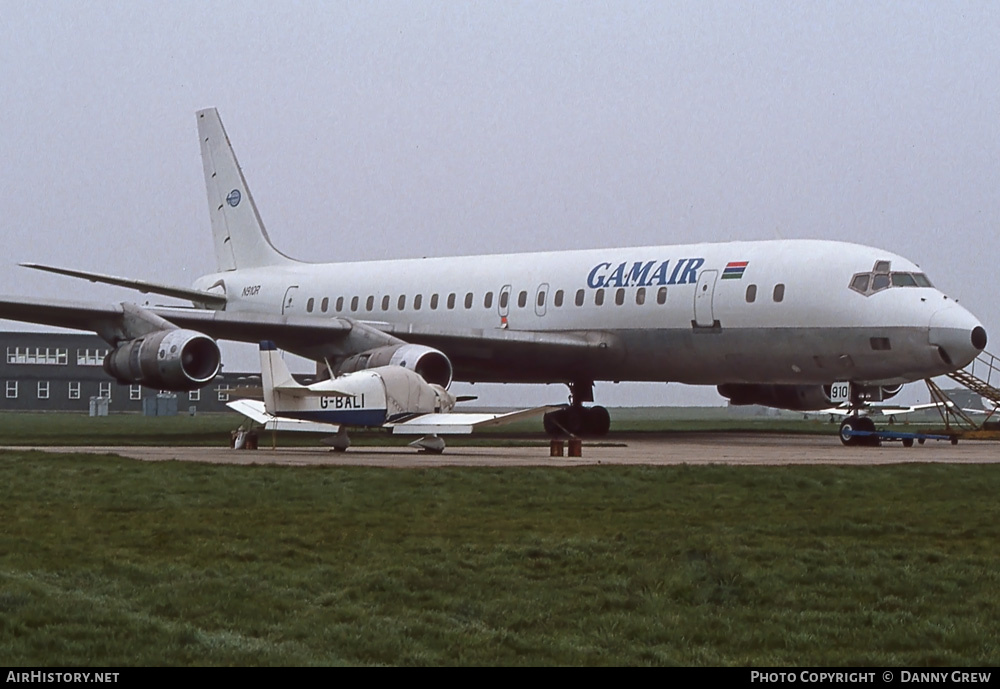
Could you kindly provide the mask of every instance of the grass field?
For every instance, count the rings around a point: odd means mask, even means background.
[[[1000,468],[992,466],[794,467],[600,467],[565,469],[396,469],[197,465],[11,451],[0,455],[0,665],[308,665],[312,664],[879,665],[997,664],[1000,660]]]

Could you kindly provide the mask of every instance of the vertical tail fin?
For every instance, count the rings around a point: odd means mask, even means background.
[[[196,112],[213,237],[218,267],[220,271],[293,263],[294,260],[277,251],[270,241],[216,109],[212,108]]]
[[[285,388],[297,388],[304,387],[295,381],[273,342],[265,341],[260,343],[260,357],[263,397],[266,411],[273,415],[279,415],[281,410],[279,407],[280,389]]]

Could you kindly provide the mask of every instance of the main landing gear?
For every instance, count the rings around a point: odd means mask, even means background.
[[[593,381],[570,383],[571,394],[571,403],[561,409],[545,414],[543,418],[543,428],[549,436],[603,436],[607,434],[610,428],[610,415],[606,408],[600,406],[584,407],[582,402],[593,402]]]

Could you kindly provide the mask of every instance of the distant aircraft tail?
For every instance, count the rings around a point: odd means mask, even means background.
[[[296,261],[276,250],[270,241],[237,160],[216,109],[210,108],[196,112],[217,264],[220,271],[295,263]]]
[[[269,341],[260,342],[260,356],[263,397],[266,411],[273,415],[279,414],[281,389],[299,389],[305,387],[295,381],[274,343]]]

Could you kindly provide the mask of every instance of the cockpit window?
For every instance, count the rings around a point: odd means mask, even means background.
[[[934,287],[924,273],[896,272],[891,272],[891,261],[876,261],[872,271],[867,273],[857,273],[852,277],[849,287],[853,290],[867,296],[889,288],[908,287]]]

